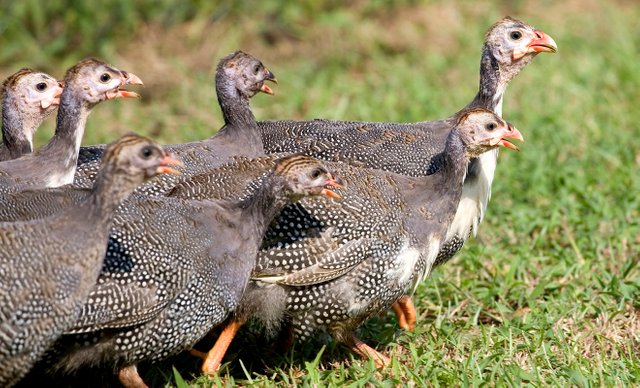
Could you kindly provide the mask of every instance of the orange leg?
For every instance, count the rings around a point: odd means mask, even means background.
[[[194,348],[193,348],[189,350],[189,353],[194,356],[203,359],[201,360],[205,360],[208,354],[197,350]]]
[[[205,373],[216,373],[220,367],[223,358],[229,346],[237,332],[244,323],[244,321],[241,321],[231,318],[225,327],[211,350],[205,355],[202,370]],[[193,350],[191,354],[194,354]],[[201,353],[196,351],[194,352]]]
[[[392,306],[393,309],[397,317],[398,323],[401,328],[405,330],[414,330],[416,323],[417,313],[414,305],[410,296],[404,295],[396,301]]]
[[[344,339],[344,344],[357,354],[364,358],[373,358],[375,363],[376,367],[381,368],[389,366],[391,364],[391,360],[386,356],[369,346],[358,338],[356,336],[354,333],[349,333]]]
[[[119,370],[118,375],[119,380],[125,388],[149,388],[144,382],[138,373],[136,365],[132,365],[127,367],[126,367]]]

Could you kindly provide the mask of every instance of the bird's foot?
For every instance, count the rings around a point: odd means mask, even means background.
[[[118,378],[122,385],[126,388],[149,388],[146,384],[142,379],[138,373],[136,365],[132,365],[127,367],[120,369],[118,373]]]
[[[391,363],[391,359],[383,354],[377,351],[356,337],[355,333],[350,333],[345,339],[344,343],[353,351],[359,355],[364,358],[372,358],[374,361],[377,368],[383,368],[388,367]]]

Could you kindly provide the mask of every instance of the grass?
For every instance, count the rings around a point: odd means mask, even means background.
[[[94,52],[145,79],[144,98],[141,102],[121,101],[104,103],[90,116],[85,143],[104,142],[130,130],[151,135],[165,142],[181,142],[210,136],[222,123],[211,83],[216,60],[239,47],[259,57],[277,76],[276,97],[258,96],[252,101],[257,119],[310,118],[317,117],[360,120],[414,121],[447,116],[468,102],[476,90],[479,52],[485,29],[506,13],[520,18],[554,36],[560,53],[540,55],[512,84],[506,94],[504,116],[521,130],[527,140],[520,153],[502,152],[487,216],[478,236],[453,261],[438,269],[419,288],[414,298],[420,315],[418,328],[411,333],[399,331],[391,314],[372,320],[360,329],[361,338],[394,357],[392,368],[378,372],[371,362],[357,359],[339,345],[319,339],[282,354],[260,337],[248,332],[233,345],[224,371],[212,381],[197,375],[196,361],[185,355],[145,369],[145,378],[154,385],[323,386],[327,385],[376,386],[522,385],[631,386],[640,384],[640,144],[640,72],[637,68],[640,39],[637,30],[640,8],[635,2],[591,0],[584,2],[507,2],[487,3],[407,2],[392,7],[387,1],[354,2],[347,7],[307,4],[281,6],[272,1],[252,9],[248,6],[199,8],[197,4],[168,21],[162,8],[144,20],[135,11],[125,34],[107,34]],[[0,75],[6,76],[35,57],[37,64],[60,78],[65,68],[90,51],[90,43],[74,51],[63,44],[61,49],[45,47],[36,55],[0,53]],[[38,135],[40,145],[51,135],[53,120]],[[22,39],[33,43],[36,32]]]

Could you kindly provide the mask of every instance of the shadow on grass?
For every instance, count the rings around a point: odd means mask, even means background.
[[[215,382],[247,385],[257,376],[270,376],[272,381],[291,384],[291,381],[308,373],[308,368],[318,359],[317,371],[332,370],[335,363],[344,361],[356,356],[347,348],[333,341],[329,335],[321,334],[303,343],[295,343],[290,348],[285,345],[287,338],[285,329],[276,338],[268,337],[254,328],[246,327],[240,331],[231,345],[224,359],[223,364]],[[201,382],[206,381],[200,371],[201,360],[183,351],[180,355],[152,365],[141,366],[141,374],[144,373],[143,378],[152,386],[162,385],[173,380],[172,367],[176,368],[185,381]],[[391,316],[371,318],[359,331],[362,339],[369,344],[382,352],[393,342],[397,332],[397,324]],[[212,347],[217,336],[212,335],[199,342],[194,348],[205,352]]]
[[[304,343],[297,343],[287,349],[279,345],[286,335],[280,334],[278,338],[269,338],[253,328],[247,327],[241,329],[227,352],[221,371],[212,383],[235,384],[247,385],[257,376],[271,376],[270,380],[277,383],[295,379],[308,373],[309,364],[314,362],[321,352],[317,369],[321,371],[334,369],[335,364],[357,356],[353,355],[350,350],[334,341],[327,334],[319,335]],[[138,370],[143,379],[150,387],[176,386],[173,367],[187,383],[203,383],[208,382],[199,369],[203,361],[185,351],[177,355],[157,363],[142,363],[138,365]],[[74,376],[60,374],[48,375],[41,370],[32,371],[17,387],[43,386],[52,387],[116,387],[121,386],[113,370],[106,368],[86,368],[79,371]],[[363,340],[381,352],[386,352],[398,333],[397,324],[391,314],[383,317],[374,317],[359,329],[359,334]],[[211,348],[217,336],[211,335],[206,337],[194,347],[204,352]]]

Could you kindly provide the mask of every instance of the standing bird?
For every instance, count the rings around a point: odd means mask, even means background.
[[[274,165],[249,162],[213,170],[216,186],[223,192],[228,178],[234,183],[234,174],[245,169],[254,169],[249,174],[256,177],[230,200],[189,200],[162,197],[138,198],[129,202],[125,212],[120,210],[115,218],[103,271],[73,329],[58,344],[57,367],[70,372],[85,366],[103,365],[119,370],[119,378],[125,386],[145,386],[135,368],[140,361],[156,361],[190,348],[215,326],[221,324],[238,305],[250,276],[262,238],[272,219],[287,204],[307,196],[335,195],[327,186],[339,186],[341,181],[316,160],[305,156],[294,155],[277,160]]]
[[[266,153],[289,152],[301,152],[321,159],[348,162],[363,167],[379,169],[416,177],[429,175],[437,171],[441,162],[439,156],[443,149],[448,135],[455,123],[456,114],[441,120],[410,123],[361,122],[321,120],[305,121],[268,121],[259,123]],[[521,21],[507,17],[492,25],[486,34],[481,57],[479,91],[466,108],[483,107],[501,116],[503,96],[509,82],[539,53],[557,51],[557,45],[550,36]],[[459,251],[468,237],[475,235],[486,211],[497,161],[498,150],[494,150],[476,158],[470,163],[457,213],[447,235],[436,263],[444,263]],[[416,313],[410,298],[404,297],[394,307],[402,328],[411,329],[415,326]]]
[[[61,95],[56,128],[53,138],[44,146],[31,154],[0,163],[0,191],[17,191],[27,188],[37,188],[56,187],[72,183],[81,142],[88,116],[93,108],[100,102],[116,98],[140,97],[137,93],[119,89],[126,84],[142,84],[141,80],[134,74],[119,70],[95,59],[89,58],[81,61],[66,71],[64,82],[64,90]]]
[[[226,326],[213,349],[209,352],[203,365],[203,372],[216,372],[228,345],[240,326],[250,318],[259,319],[266,328],[277,327],[283,320],[291,324],[298,340],[306,340],[318,330],[326,330],[337,340],[363,356],[372,356],[378,365],[386,365],[388,359],[358,339],[353,332],[365,320],[388,307],[429,273],[455,214],[469,160],[499,146],[517,148],[506,139],[523,139],[519,132],[493,113],[483,108],[471,108],[460,112],[446,141],[439,170],[427,177],[410,177],[388,172],[357,168],[341,163],[327,162],[327,166],[343,178],[346,186],[336,192],[344,198],[339,205],[307,198],[300,202],[311,222],[307,224],[300,212],[298,219],[281,215],[266,234],[250,283],[238,308]],[[174,195],[198,197],[208,189],[210,179],[174,191]]]
[[[78,206],[52,216],[22,222],[0,223],[0,260],[3,264],[0,268],[0,386],[10,386],[19,381],[57,338],[74,324],[100,272],[105,255],[107,238],[116,208],[134,189],[146,179],[159,173],[174,171],[168,165],[176,163],[159,146],[147,139],[134,135],[127,135],[107,148],[101,170],[92,191]]]
[[[259,92],[273,94],[272,90],[266,85],[265,81],[277,82],[275,76],[256,58],[241,51],[237,51],[220,60],[216,72],[216,90],[225,123],[216,135],[205,140],[167,146],[184,161],[184,165],[181,169],[182,175],[178,177],[165,176],[140,188],[136,193],[151,195],[158,195],[166,193],[179,181],[198,173],[225,163],[233,156],[255,157],[265,155],[255,119],[250,108],[250,99]],[[81,186],[90,185],[93,179],[100,153],[100,145],[81,149],[84,163],[79,166],[75,179],[76,184]]]
[[[60,101],[59,97],[63,89],[62,83],[57,81],[50,75],[24,68],[6,78],[2,86],[2,144],[0,144],[0,162],[20,157],[33,151],[33,136],[43,120],[56,110]]]

